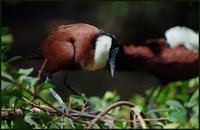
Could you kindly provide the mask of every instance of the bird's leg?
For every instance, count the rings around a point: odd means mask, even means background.
[[[83,94],[82,94],[77,90],[72,87],[72,85],[70,85],[69,81],[68,83],[69,79],[70,72],[68,70],[68,72],[64,79],[64,82],[66,86],[73,94],[78,95],[82,97],[83,97],[85,105],[84,106],[85,110],[91,108],[90,100]]]
[[[62,111],[66,113],[67,109],[67,107],[65,103],[64,103],[62,99],[56,92],[56,91],[53,90],[53,88],[49,88],[49,90],[54,97],[59,103],[62,109]],[[52,78],[50,74],[48,74],[47,79],[46,77],[45,83],[51,83],[52,82]],[[69,118],[68,117],[69,122],[74,129],[75,127],[71,119]],[[62,120],[64,123],[64,115],[62,115]],[[63,125],[61,125],[61,129],[63,129]]]
[[[69,81],[68,83],[69,79],[68,81],[70,73],[71,72],[68,72],[64,79],[65,86],[70,90],[73,94],[78,95],[84,98],[85,101],[89,100],[85,97],[86,96],[82,94],[77,90],[72,87],[72,85],[70,85]]]

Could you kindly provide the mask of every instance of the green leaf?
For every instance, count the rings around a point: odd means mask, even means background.
[[[6,72],[7,68],[7,64],[3,62],[1,62],[1,72]]]
[[[179,127],[181,125],[178,123],[171,123],[167,124],[162,128],[167,129],[175,129]]]
[[[41,129],[42,127],[36,122],[32,119],[32,115],[30,114],[26,114],[24,118],[25,121],[31,125],[34,125],[34,128],[37,129]]]
[[[164,123],[160,122],[157,122],[160,127],[161,125],[162,129],[164,127]]]
[[[18,71],[20,74],[28,76],[30,73],[31,75],[31,73],[33,70],[33,68],[28,68],[30,69],[21,69]]]
[[[14,86],[11,91],[12,94],[17,96],[20,97],[22,96],[23,90],[17,86]]]
[[[12,123],[7,120],[5,120],[3,121],[2,119],[1,124],[1,129],[9,129],[10,123]]]
[[[171,122],[175,122],[186,123],[187,122],[186,115],[186,113],[181,111],[182,112],[178,112],[172,111],[174,112],[171,112],[169,116],[169,120],[173,121]]]
[[[140,113],[142,111],[142,107],[138,105],[137,105],[132,109],[134,109],[136,113]]]
[[[197,89],[192,96],[190,100],[190,101],[195,100],[199,98],[199,89]]]
[[[199,117],[199,105],[194,106],[192,109],[194,118],[195,117]]]
[[[0,28],[1,32],[1,36],[7,34],[9,31],[9,27],[2,27]]]
[[[19,99],[18,100],[16,106],[20,108],[25,107],[27,106],[27,102],[23,100]]]
[[[76,124],[75,128],[78,129],[84,129],[86,127],[84,125],[80,124]]]
[[[4,58],[3,54],[4,54],[12,47],[9,45],[1,45],[1,54],[2,58],[1,56],[2,60]]]
[[[16,96],[11,96],[13,97],[10,97],[9,101],[9,105],[12,107],[14,107],[14,105],[18,99]]]
[[[199,105],[197,105],[192,108],[192,112],[190,116],[192,117],[190,119],[189,122],[193,127],[194,128],[199,128]]]
[[[189,101],[186,105],[187,107],[191,107],[196,105],[199,104],[199,89],[197,89],[193,94]]]
[[[9,63],[21,58],[21,56],[15,56],[11,58],[7,61],[8,65]]]
[[[158,109],[154,109],[147,111],[146,115],[147,114],[149,114],[157,112],[160,113],[172,111],[171,109],[167,108],[160,108]]]
[[[5,35],[1,36],[1,41],[2,45],[7,45],[12,43],[13,41],[13,36],[10,34]]]
[[[186,109],[185,108],[179,101],[175,100],[169,100],[165,102],[167,103],[165,104],[169,105],[172,110],[181,111],[186,112]]]
[[[116,127],[123,128],[123,122],[122,121],[114,120],[113,123]]]
[[[118,96],[116,91],[112,92],[111,91],[107,91],[104,95],[103,99],[114,102],[118,101],[120,97]]]
[[[104,95],[104,99],[106,99],[106,100],[114,98],[116,96],[116,92],[107,91]]]
[[[3,81],[2,79],[1,84],[1,90],[3,90],[8,87],[12,86],[12,84],[6,81]]]
[[[50,122],[52,119],[51,115],[50,115],[46,113],[42,113],[38,114],[38,117],[44,121],[46,123]]]
[[[195,77],[197,78],[194,78],[190,80],[189,81],[189,87],[191,88],[199,85],[199,77]]]
[[[124,121],[114,120],[113,123],[115,126],[120,128],[125,129],[128,127],[128,123]]]
[[[99,120],[97,123],[97,124],[100,128],[101,129],[108,129],[108,126],[107,126],[105,121]]]
[[[43,83],[39,86],[39,90],[40,92],[47,89],[55,87],[51,84],[49,83]]]
[[[89,99],[91,99],[91,103],[94,109],[99,111],[103,111],[103,109],[101,103],[101,99],[99,97],[95,96],[94,96]]]
[[[131,102],[135,104],[140,104],[144,109],[145,101],[145,100],[143,96],[138,94],[134,94],[134,96],[130,99],[130,103]]]
[[[3,107],[7,107],[5,108],[9,107],[9,103],[11,96],[9,92],[3,91],[1,93],[1,106]]]
[[[13,79],[18,79],[18,77],[20,82],[23,81],[19,78],[22,78],[19,76],[24,76],[17,71],[13,71],[9,73],[12,75]]]
[[[84,106],[84,98],[80,96],[75,95],[71,95],[70,98],[69,98],[71,103],[77,104],[82,106],[83,104]]]
[[[12,80],[13,79],[11,75],[5,72],[1,72],[1,75]]]
[[[31,129],[34,127],[32,126],[23,120],[24,119],[19,118],[15,118],[14,120],[14,124],[13,129]]]
[[[189,97],[189,95],[187,94],[180,94],[182,95],[177,95],[177,98],[183,101],[184,102],[188,101]]]
[[[39,78],[32,77],[26,76],[20,76],[20,80],[24,86],[33,87],[34,87],[34,86],[37,82],[39,79]]]

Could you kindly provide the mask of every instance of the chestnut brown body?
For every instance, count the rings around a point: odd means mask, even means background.
[[[127,62],[132,65],[136,64],[143,69],[151,73],[160,78],[163,84],[167,83],[171,81],[185,80],[188,79],[198,76],[198,53],[196,53],[190,50],[183,46],[179,46],[174,48],[169,48],[171,47],[167,46],[165,40],[161,39],[156,39],[158,40],[148,40],[146,44],[147,45],[135,45],[123,46],[123,48],[125,55],[129,57]]]
[[[90,44],[94,44],[94,39],[99,32],[99,29],[91,25],[78,23],[80,24],[78,24],[64,25],[60,26],[52,32],[52,34],[43,42],[41,47],[40,50],[46,61],[46,64],[44,68],[44,71],[52,73],[57,71],[63,68],[67,67],[70,69],[76,70],[83,69],[87,70],[91,68],[94,63],[93,59],[94,55],[94,46]]]

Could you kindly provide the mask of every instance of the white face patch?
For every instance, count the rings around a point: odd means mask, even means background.
[[[105,67],[106,64],[108,60],[109,53],[111,46],[112,42],[112,38],[108,36],[104,35],[102,35],[98,37],[97,38],[95,45],[94,63],[95,63],[93,67],[92,69],[91,67],[91,70],[95,70],[100,69],[104,67]]]
[[[177,27],[173,27],[169,29],[165,32],[165,36],[169,45],[173,48],[179,46],[179,45],[183,45],[187,48],[195,52],[198,52],[199,48],[199,38],[198,33],[195,32],[189,28],[185,27],[175,26]]]

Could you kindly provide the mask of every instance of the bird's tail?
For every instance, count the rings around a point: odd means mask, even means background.
[[[36,55],[28,58],[31,60],[37,60],[44,59],[44,56],[40,53]]]

